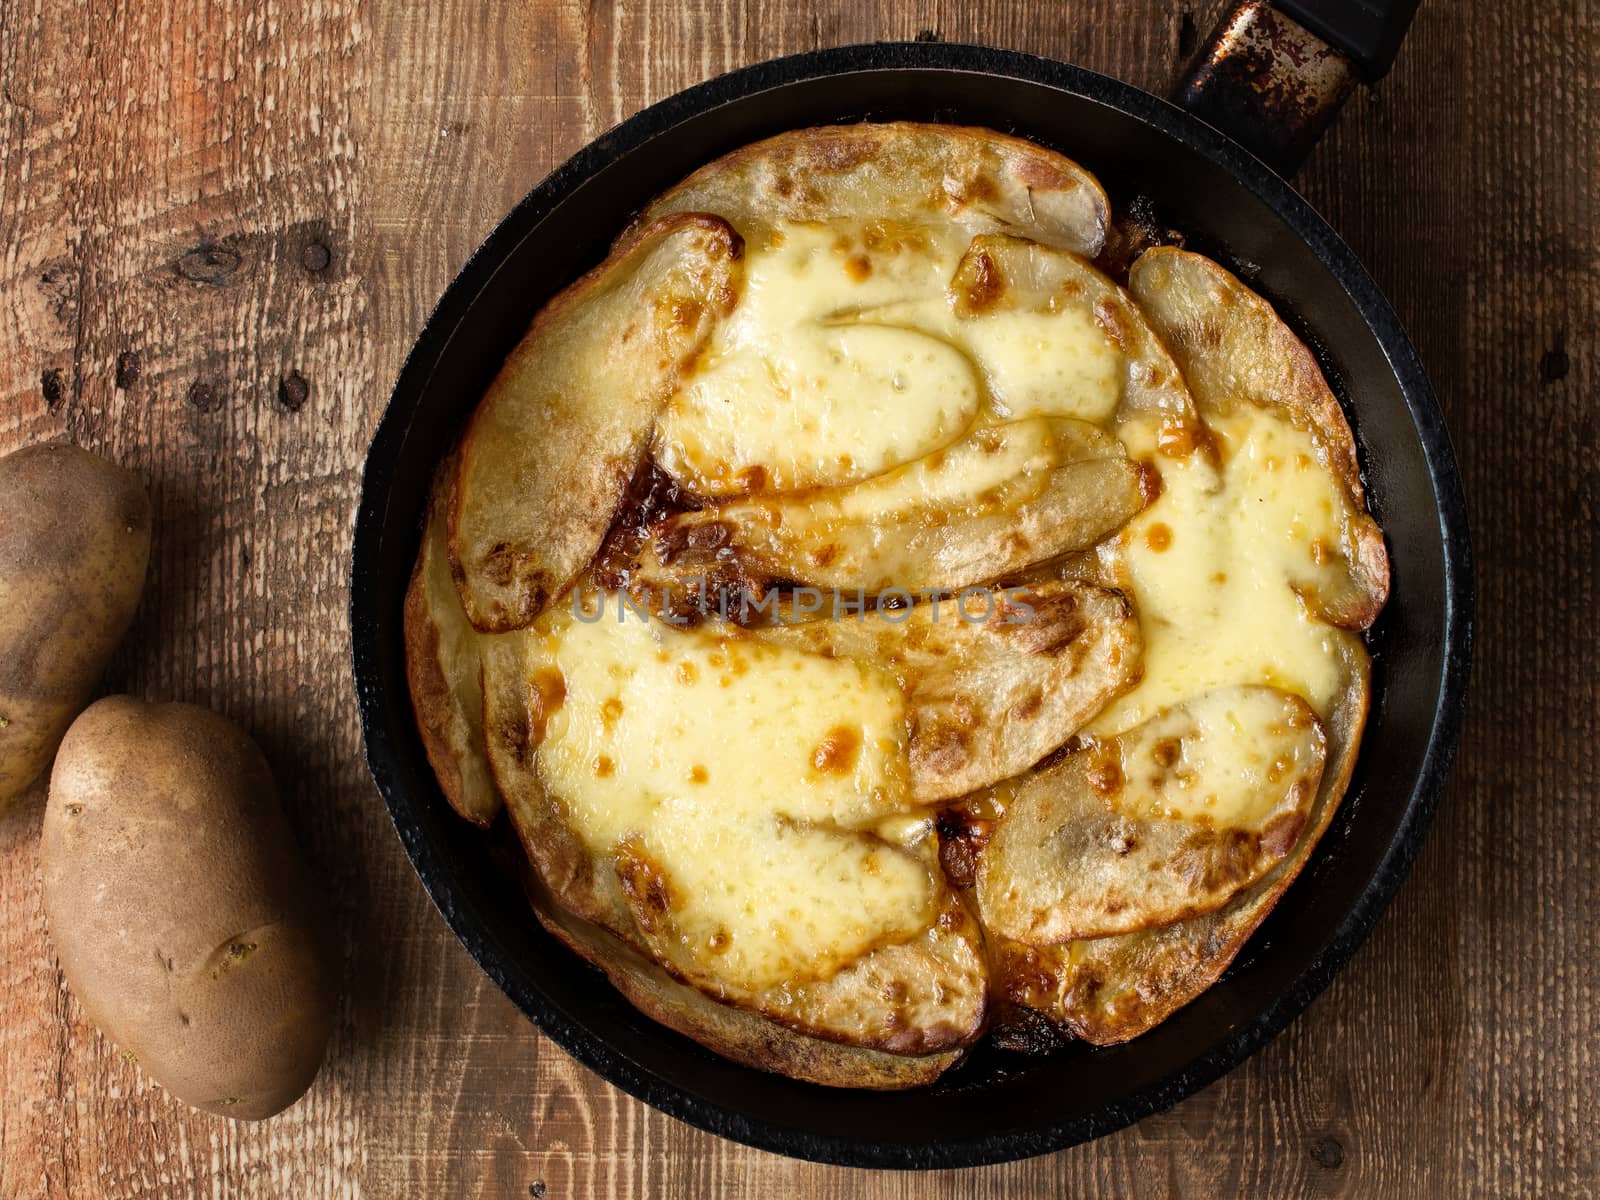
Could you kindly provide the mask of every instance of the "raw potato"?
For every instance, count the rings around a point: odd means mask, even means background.
[[[0,812],[44,771],[71,721],[91,698],[109,658],[133,619],[145,577],[151,538],[151,509],[146,493],[135,475],[75,446],[51,445],[25,448],[0,459]]]
[[[527,626],[566,587],[597,551],[647,445],[658,411],[675,389],[680,375],[737,299],[743,244],[727,223],[713,216],[688,214],[666,218],[647,228],[542,308],[477,407],[460,445],[450,507],[449,556],[464,608],[476,629],[502,633]]]
[[[154,1080],[193,1107],[242,1120],[266,1118],[289,1106],[308,1088],[322,1061],[333,1018],[334,982],[312,884],[278,804],[268,766],[252,739],[229,720],[203,708],[116,696],[101,700],[81,714],[63,740],[52,776],[41,847],[44,907],[63,972],[88,1016]]]

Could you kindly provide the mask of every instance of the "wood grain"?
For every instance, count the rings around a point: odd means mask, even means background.
[[[87,1022],[60,980],[40,913],[36,844],[43,789],[0,820],[0,1197],[830,1196],[1590,1196],[1600,1192],[1598,847],[1591,813],[1600,781],[1595,606],[1600,597],[1600,9],[1590,0],[1507,7],[1488,0],[1425,3],[1393,77],[1357,97],[1300,181],[1390,294],[1433,374],[1463,460],[1479,557],[1481,630],[1471,714],[1458,767],[1427,849],[1371,940],[1310,1013],[1239,1071],[1169,1113],[1086,1147],[1020,1165],[930,1176],[867,1174],[799,1164],[700,1135],[609,1088],[535,1033],[457,947],[416,882],[363,768],[345,648],[345,565],[362,453],[411,339],[452,274],[506,210],[565,155],[641,106],[734,65],[815,46],[922,35],[1008,46],[1072,60],[1159,91],[1216,5],[1180,0],[833,0],[619,0],[409,4],[0,1],[0,450],[65,436],[139,469],[150,481],[159,519],[150,588],[108,686],[215,705],[257,733],[274,765],[293,821],[335,900],[349,986],[326,1070],[304,1102],[255,1127],[192,1114],[149,1085]]]

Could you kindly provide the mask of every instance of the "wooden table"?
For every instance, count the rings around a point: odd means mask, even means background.
[[[1159,91],[1216,6],[1179,0],[844,0],[820,4],[710,0],[228,4],[0,2],[0,450],[65,436],[137,468],[151,481],[158,519],[151,579],[135,628],[109,674],[111,687],[214,705],[248,725],[268,751],[299,834],[334,895],[348,985],[326,1069],[306,1099],[272,1123],[245,1126],[189,1112],[149,1084],[84,1019],[58,972],[41,917],[36,847],[42,788],[0,821],[0,1197],[542,1197],[916,1195],[1579,1197],[1600,1191],[1596,605],[1600,600],[1600,250],[1600,9],[1590,0],[1428,0],[1391,79],[1355,99],[1300,183],[1371,268],[1414,335],[1447,410],[1468,485],[1480,573],[1480,632],[1473,700],[1459,762],[1426,850],[1369,944],[1311,1010],[1249,1064],[1169,1113],[1094,1144],[1020,1165],[932,1176],[875,1175],[800,1164],[717,1140],[655,1113],[595,1078],[534,1031],[454,942],[415,878],[364,768],[346,652],[346,566],[361,461],[393,377],[429,308],[475,245],[522,194],[581,144],[649,102],[741,63],[818,46],[914,35],[987,42],[1072,60]]]

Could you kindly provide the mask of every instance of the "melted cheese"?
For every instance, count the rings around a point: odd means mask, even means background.
[[[885,326],[866,325],[841,327],[799,326],[758,346],[737,346],[698,374],[672,401],[661,423],[661,466],[705,495],[747,490],[787,491],[869,477],[919,457],[953,440],[970,425],[980,406],[980,383],[968,359],[950,345],[916,331]]]
[[[1124,529],[1111,550],[1135,595],[1144,643],[1144,676],[1138,685],[1106,709],[1091,727],[1095,732],[1121,733],[1163,709],[1212,688],[1235,684],[1264,684],[1305,697],[1324,720],[1329,717],[1345,681],[1340,641],[1355,637],[1315,620],[1300,602],[1294,585],[1317,568],[1318,546],[1339,546],[1343,504],[1335,482],[1319,462],[1311,437],[1265,409],[1244,405],[1234,414],[1211,423],[1219,448],[1220,468],[1204,452],[1173,458],[1157,454],[1158,427],[1149,419],[1126,423],[1119,432],[1131,455],[1156,462],[1161,476],[1162,494]]]
[[[654,457],[686,486],[705,495],[724,495],[750,490],[752,477],[766,489],[779,490],[851,482],[909,462],[955,439],[971,422],[981,401],[980,384],[971,364],[954,348],[910,329],[879,327],[855,330],[829,328],[842,314],[925,295],[941,295],[966,243],[956,228],[815,222],[779,224],[762,242],[746,245],[743,292],[731,318],[719,326],[691,382],[671,400],[658,422]]]
[[[1109,796],[1110,807],[1133,818],[1170,817],[1227,828],[1258,830],[1280,809],[1293,782],[1319,767],[1322,739],[1313,717],[1301,700],[1272,689],[1256,687],[1217,688],[1159,714],[1117,739],[1122,783]]]
[[[936,510],[958,513],[985,504],[989,507],[1007,507],[1030,500],[1044,489],[1050,471],[1062,461],[1054,430],[1046,420],[1031,420],[980,429],[952,447],[886,475],[841,492],[837,497],[837,520],[845,525],[902,519]]]
[[[953,227],[887,226],[881,223],[781,223],[760,243],[746,247],[744,291],[732,317],[720,325],[693,376],[669,402],[657,425],[653,453],[658,463],[693,492],[712,496],[842,485],[870,478],[946,447],[976,422],[1056,415],[1103,423],[1121,398],[1123,360],[1088,307],[1054,297],[1045,305],[1002,304],[974,316],[957,315],[948,285],[968,243]]]
[[[986,313],[957,322],[951,334],[981,365],[998,414],[1010,419],[1032,416],[1070,417],[1098,423],[1110,419],[1121,398],[1123,360],[1086,306],[1063,305],[1054,311],[1013,308]]]
[[[883,668],[700,629],[680,630],[629,612],[619,619],[614,596],[591,624],[564,610],[545,624],[532,668],[536,677],[559,674],[561,705],[547,716],[537,761],[541,780],[565,806],[577,835],[599,856],[623,850],[659,875],[672,902],[668,918],[686,953],[732,984],[757,988],[814,975],[820,965],[847,962],[879,944],[912,936],[931,918],[932,881],[926,864],[865,831],[910,806],[905,695]]]

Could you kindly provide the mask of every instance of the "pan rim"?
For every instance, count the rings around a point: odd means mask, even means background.
[[[1366,937],[1409,869],[1436,809],[1462,725],[1472,646],[1473,568],[1464,495],[1453,449],[1421,362],[1388,302],[1346,244],[1292,188],[1246,150],[1197,118],[1136,87],[1080,67],[1025,53],[955,43],[885,42],[811,51],[742,68],[687,89],[648,107],[582,148],[529,192],[474,251],[433,308],[405,361],[367,452],[355,525],[350,573],[352,662],[367,764],[414,869],[452,932],[500,989],[547,1035],[601,1077],[667,1114],[732,1140],[789,1156],[840,1165],[923,1169],[993,1164],[1029,1157],[1102,1136],[1162,1110],[1208,1085],[1270,1041],[1325,988]],[[776,1124],[710,1101],[633,1060],[511,974],[505,946],[471,923],[442,879],[445,864],[410,813],[421,803],[398,764],[383,713],[381,640],[398,616],[377,611],[375,598],[394,466],[453,328],[506,256],[588,177],[685,121],[768,90],[818,78],[906,70],[984,74],[1055,89],[1115,109],[1188,145],[1224,169],[1277,214],[1341,285],[1391,368],[1421,443],[1437,510],[1444,580],[1443,660],[1426,749],[1396,831],[1349,912],[1272,1003],[1168,1077],[1129,1098],[1088,1114],[964,1137],[948,1127],[924,1144],[829,1135]]]

